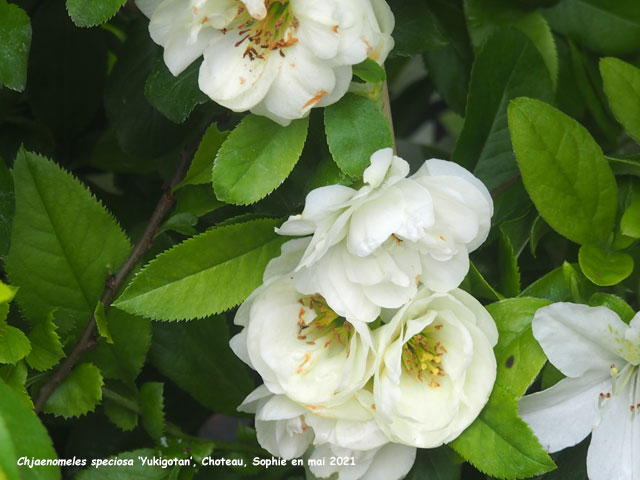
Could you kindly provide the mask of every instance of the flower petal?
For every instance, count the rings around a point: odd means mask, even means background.
[[[417,450],[416,448],[394,443],[386,443],[376,454],[368,470],[360,480],[398,480],[403,478],[411,469],[414,464]]]

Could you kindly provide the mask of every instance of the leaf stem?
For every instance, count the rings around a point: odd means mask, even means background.
[[[195,146],[187,146],[181,151],[178,165],[162,196],[156,206],[142,236],[127,258],[114,275],[110,275],[105,282],[105,287],[100,298],[106,310],[111,304],[116,293],[142,256],[151,246],[154,236],[164,218],[174,205],[175,199],[170,190],[180,182],[186,172],[195,151]],[[47,382],[40,388],[34,405],[35,413],[41,412],[45,404],[54,391],[67,376],[78,362],[83,353],[97,344],[95,315],[92,313],[80,337],[69,354]]]

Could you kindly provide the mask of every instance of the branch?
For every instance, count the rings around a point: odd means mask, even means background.
[[[382,94],[383,108],[383,112],[387,119],[389,125],[392,141],[393,153],[397,155],[397,150],[394,131],[390,100],[388,88],[387,80],[385,80],[383,86]]]
[[[491,197],[495,199],[498,196],[503,193],[516,183],[521,176],[520,172],[516,172],[516,173],[512,175],[509,179],[499,186],[494,189],[491,193]]]
[[[166,214],[172,209],[176,199],[170,192],[181,180],[186,172],[196,147],[188,146],[181,151],[178,165],[162,196],[156,206],[142,236],[127,258],[114,275],[109,276],[99,301],[104,305],[105,310],[109,308],[116,293],[142,256],[151,246],[153,238]],[[69,354],[50,378],[40,389],[34,405],[36,413],[40,412],[51,395],[76,365],[83,353],[95,346],[97,342],[96,334],[97,332],[95,316],[93,312],[79,339]]]

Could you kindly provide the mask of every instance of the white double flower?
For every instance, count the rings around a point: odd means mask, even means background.
[[[290,217],[277,232],[284,235],[314,235],[294,274],[294,282],[297,289],[306,294],[320,293],[333,310],[348,320],[374,321],[379,315],[381,308],[399,308],[415,296],[420,281],[433,291],[445,292],[458,287],[469,269],[468,253],[478,247],[488,236],[493,208],[492,200],[485,186],[469,172],[455,163],[435,159],[427,160],[415,174],[408,178],[409,164],[393,154],[391,149],[382,149],[372,155],[371,164],[364,172],[364,186],[358,190],[340,185],[321,187],[309,193],[302,214]]]
[[[200,56],[205,55],[199,74],[199,88],[216,102],[234,111],[250,110],[285,125],[292,120],[306,116],[312,107],[331,105],[346,93],[352,74],[352,67],[369,57],[382,64],[394,44],[390,34],[394,25],[393,15],[384,0],[237,0],[137,0],[137,5],[151,19],[149,29],[153,40],[164,47],[164,60],[171,72],[176,76]]]

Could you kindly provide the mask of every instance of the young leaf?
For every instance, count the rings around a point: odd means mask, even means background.
[[[230,133],[219,131],[217,125],[214,123],[207,129],[202,138],[188,170],[184,178],[175,188],[175,190],[187,185],[192,185],[207,184],[211,182],[212,171],[214,160],[220,147]]]
[[[496,384],[487,404],[479,416],[459,437],[449,444],[457,452],[479,470],[491,476],[502,479],[525,478],[541,474],[554,469],[556,465],[542,447],[526,423],[518,417],[516,400],[499,385]]]
[[[353,74],[366,82],[375,83],[380,83],[384,81],[386,77],[385,69],[376,62],[368,57],[366,60],[359,64],[353,66]]]
[[[522,95],[548,100],[552,98],[553,93],[552,84],[547,69],[539,52],[530,40],[522,33],[512,28],[505,28],[497,31],[485,44],[473,66],[464,126],[452,155],[452,160],[475,172],[491,190],[508,181],[518,170],[507,127],[507,107],[510,100]]]
[[[0,85],[4,85],[14,90],[21,91],[25,88],[27,76],[27,65],[31,41],[32,30],[28,15],[19,7],[4,0],[0,0]]]
[[[510,240],[502,228],[500,228],[498,262],[500,273],[500,279],[499,290],[507,297],[516,297],[520,292],[520,272],[518,266],[517,258]]]
[[[164,402],[163,391],[164,385],[159,382],[147,382],[140,389],[138,397],[141,410],[143,425],[147,431],[154,439],[158,439],[163,435],[165,428],[165,423]]]
[[[630,204],[625,211],[621,219],[621,232],[625,235],[634,238],[640,238],[640,199]]]
[[[22,331],[9,325],[5,321],[0,321],[0,364],[14,364],[28,355],[31,350],[31,345],[28,339]]]
[[[7,260],[6,268],[12,283],[21,286],[16,298],[25,316],[34,321],[44,318],[55,308],[59,306],[56,316],[63,331],[80,322],[85,322],[94,309],[109,274],[115,270],[126,257],[130,249],[129,241],[111,216],[95,198],[76,179],[52,162],[38,155],[21,150],[14,165],[14,176],[16,196],[16,216],[13,226],[11,247]]]
[[[371,155],[376,151],[383,148],[393,146],[389,126],[384,115],[373,102],[365,98],[352,94],[348,94],[338,102],[326,108],[324,114],[326,135],[329,148],[335,162],[347,174],[356,177],[361,177],[365,168],[369,166]]]
[[[255,115],[248,115],[229,135],[221,147],[214,163],[212,177],[214,190],[217,198],[226,202],[241,205],[251,204],[265,197],[281,184],[291,172],[298,161],[302,152],[307,135],[309,121],[308,118],[296,120],[286,127],[279,125],[267,118]]]
[[[537,309],[552,303],[548,300],[531,298],[514,298],[491,304],[486,308],[495,320],[499,335],[499,340],[494,349],[497,365],[497,374],[496,383],[508,391],[517,398],[521,397],[535,379],[546,360],[546,356],[532,333],[531,322]]]
[[[215,411],[232,415],[237,415],[236,407],[253,388],[253,382],[249,377],[243,364],[231,351],[228,346],[229,338],[228,330],[223,318],[209,318],[181,323],[164,323],[154,322],[153,327],[153,341],[150,353],[150,360],[154,367],[203,405]]]
[[[534,99],[520,98],[511,102],[509,109],[509,124],[513,145],[525,186],[539,212],[549,225],[565,237],[579,244],[598,243],[606,240],[612,230],[617,206],[617,191],[614,176],[598,145],[584,128],[574,120],[549,105]]]
[[[80,27],[92,27],[106,22],[115,15],[118,11],[126,2],[126,0],[103,0],[97,1],[75,0],[67,0],[66,5],[70,16],[75,24]]]
[[[99,300],[94,311],[94,316],[96,323],[96,327],[99,335],[104,338],[107,343],[112,344],[114,343],[112,338],[109,332],[108,325],[104,306],[103,302]]]
[[[0,280],[0,304],[8,303],[12,301],[15,295],[18,290],[18,288],[11,285],[7,285]],[[0,322],[1,321],[5,320],[6,316],[4,318],[0,318]]]
[[[637,142],[640,142],[640,110],[638,106],[640,103],[640,69],[630,64],[616,58],[604,58],[600,60],[600,70],[604,85],[604,89],[613,112],[617,119]]]
[[[12,388],[19,396],[23,404],[27,406],[30,410],[34,408],[33,402],[25,386],[28,375],[28,369],[24,361],[20,361],[14,364],[3,365],[0,369],[0,380],[4,381],[6,385]]]
[[[102,400],[102,394],[103,378],[98,368],[94,365],[90,363],[82,363],[74,368],[71,372],[54,391],[47,401],[44,406],[43,411],[67,418],[80,416],[94,410],[96,405]]]
[[[18,473],[16,466],[19,458],[23,457],[41,459],[57,459],[56,453],[46,430],[35,413],[21,401],[20,396],[2,381],[0,381],[0,446],[0,473],[4,473],[9,480],[24,478],[43,480],[57,480],[61,478],[59,466],[35,466],[31,469]]]
[[[607,251],[592,245],[584,245],[580,247],[578,258],[580,267],[587,278],[597,285],[602,286],[611,286],[619,283],[629,276],[633,272],[634,263],[633,258],[628,254],[623,252]]]
[[[261,282],[264,269],[269,260],[278,255],[280,246],[286,239],[275,234],[273,230],[280,221],[271,219],[262,219],[215,228],[190,239],[161,254],[141,271],[114,304],[117,308],[154,319],[173,320],[199,318],[218,313],[240,304]]]
[[[32,349],[26,359],[27,364],[35,370],[44,371],[49,369],[56,365],[65,355],[60,339],[57,333],[57,327],[54,321],[54,312],[52,311],[47,315],[45,319],[37,323],[27,335],[32,345]]]
[[[198,88],[198,75],[201,62],[196,61],[189,66],[177,77],[173,76],[165,64],[163,58],[158,58],[146,82],[144,93],[146,97],[153,106],[174,123],[183,123],[189,116],[196,106],[207,101],[207,96]]]

